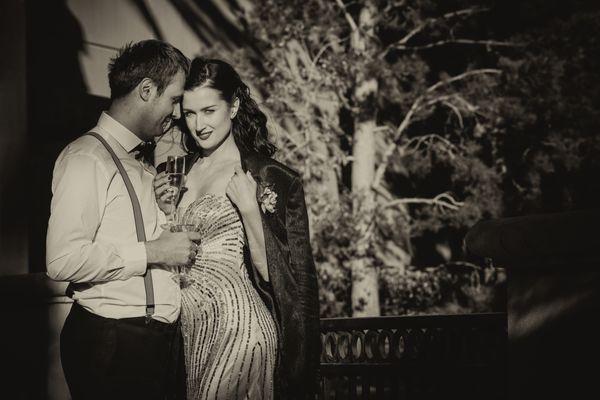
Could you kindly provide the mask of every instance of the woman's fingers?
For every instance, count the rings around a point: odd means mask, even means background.
[[[156,175],[156,176],[154,179],[154,184],[155,188],[158,187],[165,186],[163,185],[168,185],[169,181],[169,176],[163,172],[159,173],[161,174]]]
[[[161,197],[166,190],[169,189],[169,176],[162,172],[155,177],[154,182],[154,188],[155,194],[157,197]]]
[[[165,192],[161,197],[160,195],[160,201],[165,202],[169,201],[172,196],[169,192]]]
[[[157,196],[161,196],[165,193],[169,191],[170,186],[168,185],[163,185],[155,187],[155,193]]]
[[[232,196],[236,197],[235,196],[237,193],[237,186],[234,180],[232,179],[231,179],[226,189],[226,194],[231,197]]]
[[[177,194],[178,193],[178,189],[173,187],[170,187],[161,193],[157,193],[157,197],[163,202],[172,200]]]
[[[172,192],[177,190],[176,188],[168,185],[163,185],[159,187],[156,187],[155,189],[155,193],[157,196],[161,196],[165,193],[172,193]]]

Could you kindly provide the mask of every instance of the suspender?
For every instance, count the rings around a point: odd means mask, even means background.
[[[105,139],[95,132],[88,132],[87,135],[93,136],[101,142],[110,154],[117,167],[119,172],[121,175],[126,187],[132,203],[136,230],[138,242],[145,242],[146,238],[142,214],[138,198],[129,177],[122,164],[113,150]],[[146,319],[149,320],[153,314],[155,309],[153,283],[151,273],[151,269],[148,268],[144,276],[144,280],[146,297]]]

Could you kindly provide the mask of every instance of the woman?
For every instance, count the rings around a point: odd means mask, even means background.
[[[314,398],[320,350],[316,275],[309,240],[307,215],[302,184],[297,173],[270,158],[276,149],[268,140],[266,118],[250,95],[248,88],[230,65],[220,60],[196,58],[192,63],[186,83],[182,109],[184,120],[185,146],[189,153],[186,187],[179,204],[185,222],[198,226],[203,237],[199,253],[189,275],[192,284],[182,289],[181,317],[186,359],[188,399],[281,399]],[[155,182],[156,196],[162,209],[169,196],[167,177],[161,172]]]

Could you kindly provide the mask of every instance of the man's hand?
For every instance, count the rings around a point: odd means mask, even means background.
[[[148,264],[160,264],[171,267],[183,265],[189,265],[194,262],[198,249],[198,245],[193,242],[202,240],[199,232],[172,232],[165,230],[158,239],[151,241],[145,243]]]

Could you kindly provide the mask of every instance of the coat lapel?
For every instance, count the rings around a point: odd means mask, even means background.
[[[284,193],[280,193],[282,186],[282,182],[278,182],[277,177],[273,174],[269,172],[268,159],[254,154],[249,154],[245,155],[241,155],[241,165],[244,172],[250,171],[252,175],[258,184],[256,198],[260,203],[261,189],[261,184],[269,184],[274,186],[274,190],[278,194],[276,207],[274,213],[266,212],[261,212],[261,216],[263,220],[263,224],[267,223],[275,235],[282,241],[287,244],[287,235],[285,229],[285,211],[283,207],[285,203]]]

